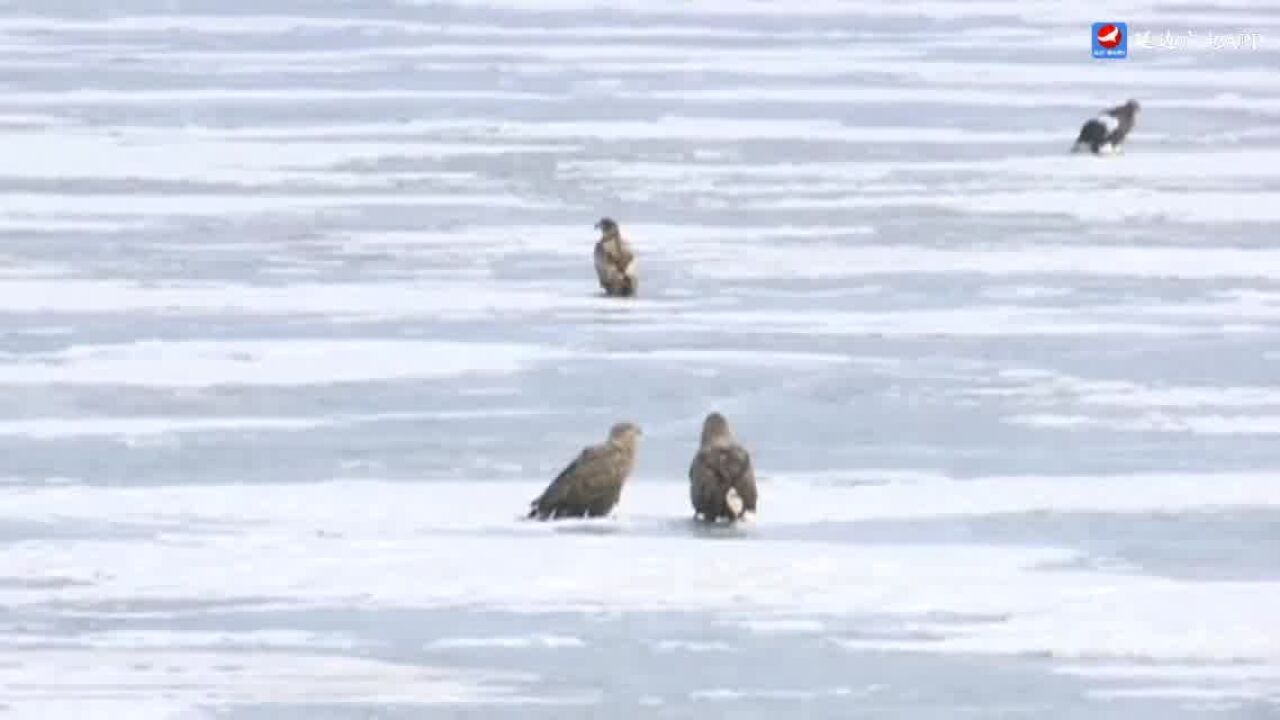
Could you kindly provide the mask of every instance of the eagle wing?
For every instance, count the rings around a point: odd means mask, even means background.
[[[624,275],[631,275],[635,261],[635,256],[626,240],[620,238],[617,244],[616,265]]]
[[[597,243],[594,252],[594,262],[597,273],[601,278],[628,274],[631,270],[635,261],[635,257],[628,244],[620,238],[616,240],[602,240]]]
[[[567,466],[558,475],[541,495],[531,503],[531,516],[553,516],[557,514],[578,514],[619,493],[626,476],[626,464],[621,450],[606,443],[586,448]]]
[[[602,284],[607,283],[613,276],[615,272],[611,264],[608,252],[603,240],[595,245],[594,256],[594,264],[598,278]]]
[[[734,458],[733,462],[737,470],[734,480],[733,485],[742,499],[744,511],[756,512],[758,494],[752,461],[749,452],[740,446],[734,446],[733,450]]]

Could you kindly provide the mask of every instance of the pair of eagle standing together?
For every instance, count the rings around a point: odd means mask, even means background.
[[[543,520],[574,517],[597,517],[609,514],[618,502],[624,485],[634,465],[637,441],[642,431],[635,424],[625,422],[614,425],[606,442],[586,448],[531,504],[529,517]],[[689,468],[690,494],[696,517],[711,522],[726,519],[732,522],[756,512],[757,492],[750,454],[736,442],[723,415],[713,412],[704,421],[700,446]],[[602,234],[594,249],[594,264],[601,287],[611,296],[631,297],[638,289],[636,257],[613,219],[603,218],[595,226]],[[1071,151],[1110,154],[1118,150],[1135,123],[1141,105],[1134,99],[1105,111],[1084,123]]]
[[[609,514],[619,501],[622,489],[634,466],[637,441],[642,432],[635,424],[624,422],[612,426],[607,442],[585,448],[550,484],[542,494],[532,501],[528,517],[543,520],[563,518],[598,517]],[[724,519],[734,523],[756,513],[757,491],[750,454],[735,439],[725,418],[719,412],[712,412],[704,420],[699,448],[689,467],[690,495],[696,518],[710,523]]]

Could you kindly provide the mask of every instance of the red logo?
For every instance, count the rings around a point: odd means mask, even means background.
[[[1097,40],[1099,45],[1104,48],[1109,49],[1117,47],[1123,39],[1121,30],[1115,25],[1111,24],[1107,24],[1098,29],[1097,34]]]

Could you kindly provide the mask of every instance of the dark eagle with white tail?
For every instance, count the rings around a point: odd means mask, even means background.
[[[599,220],[595,228],[601,231],[601,237],[594,247],[594,263],[599,282],[607,295],[627,297],[634,295],[638,288],[638,280],[635,254],[622,236],[616,222],[610,218],[606,217]]]
[[[689,471],[691,499],[696,517],[711,523],[723,518],[733,522],[743,519],[748,513],[755,515],[757,503],[757,490],[750,454],[734,438],[724,417],[719,412],[711,412],[704,421],[699,449],[692,462]]]
[[[1088,150],[1095,154],[1110,154],[1119,151],[1127,135],[1133,128],[1141,108],[1138,100],[1130,99],[1125,104],[1105,110],[1100,115],[1085,122],[1072,149],[1073,154]]]
[[[634,466],[637,438],[643,434],[639,427],[628,422],[612,425],[607,442],[585,448],[550,484],[540,496],[532,501],[528,517],[543,520],[563,518],[598,517],[608,515],[619,501],[622,489]]]

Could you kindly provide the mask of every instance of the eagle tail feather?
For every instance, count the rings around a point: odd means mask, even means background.
[[[735,519],[739,518],[743,515],[744,502],[737,490],[731,486],[725,494],[725,502],[732,515]]]

